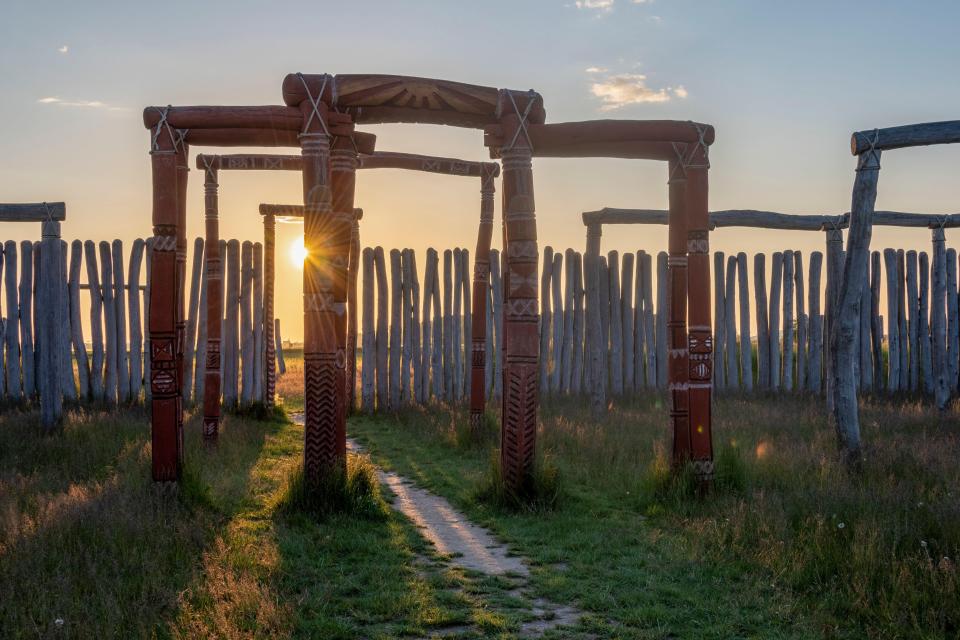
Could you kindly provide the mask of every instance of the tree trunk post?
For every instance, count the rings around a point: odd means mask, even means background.
[[[740,350],[740,365],[742,376],[743,390],[749,393],[753,392],[753,361],[751,331],[747,254],[740,251],[737,255],[739,298]]]
[[[203,424],[203,436],[205,441],[212,442],[218,438],[221,409],[221,354],[224,283],[223,255],[219,235],[218,212],[218,171],[209,164],[205,168],[204,197],[205,223],[205,254],[207,285],[206,328],[206,350],[204,367]],[[272,287],[268,287],[268,293],[272,298]]]
[[[765,254],[757,252],[754,256],[754,279],[755,301],[757,332],[757,361],[758,365],[757,386],[762,392],[770,389],[770,349],[765,264]]]

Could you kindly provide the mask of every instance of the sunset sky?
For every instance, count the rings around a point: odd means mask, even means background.
[[[848,210],[855,162],[848,149],[852,130],[959,118],[960,4],[953,2],[771,2],[763,0],[570,0],[460,2],[55,2],[6,0],[0,12],[0,202],[66,200],[65,239],[131,239],[150,235],[150,167],[141,113],[145,105],[234,104],[281,104],[280,85],[286,72],[398,73],[541,92],[550,122],[603,118],[696,120],[713,124],[718,132],[711,153],[711,209],[750,208],[796,213],[836,213]],[[479,205],[477,180],[397,171],[364,171],[358,179],[357,206],[364,207],[363,244],[423,249],[474,245]],[[661,164],[627,161],[541,159],[533,163],[541,246],[583,248],[581,212],[606,206],[665,208],[667,170]],[[960,146],[892,151],[884,156],[877,208],[934,213],[960,212]],[[299,174],[229,173],[221,176],[221,237],[261,239],[259,202],[297,203],[301,196]],[[363,128],[378,135],[378,149],[486,160],[479,131],[435,126],[390,125]],[[777,234],[738,229],[714,233],[712,248],[727,251],[822,250],[822,233]],[[665,248],[666,228],[609,229],[604,236],[604,249],[656,251]],[[877,229],[873,247],[928,248],[929,231]],[[277,308],[291,338],[299,338],[300,286],[280,287]],[[279,228],[278,282],[299,282],[300,274],[285,254],[302,230],[292,225]],[[202,174],[192,171],[188,232],[191,238],[202,233]],[[39,225],[4,225],[0,239],[39,238]]]

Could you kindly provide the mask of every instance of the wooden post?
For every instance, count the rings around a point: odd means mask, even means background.
[[[859,325],[858,334],[860,383],[858,388],[860,392],[867,393],[872,391],[873,387],[874,375],[872,355],[871,326],[871,297],[869,277],[865,277],[862,283],[861,294],[859,305]]]
[[[495,329],[495,359],[493,390],[494,398],[503,399],[503,371],[505,356],[503,339],[504,335],[504,314],[503,310],[504,300],[504,289],[502,275],[502,260],[500,252],[496,250],[491,250],[491,279],[493,310],[493,325]]]
[[[809,321],[809,346],[807,362],[807,388],[815,393],[821,393],[822,382],[823,328],[824,324],[820,309],[820,288],[823,259],[823,254],[817,250],[810,254],[809,289],[808,301],[810,310]]]
[[[6,352],[6,376],[8,393],[11,399],[20,400],[23,396],[23,387],[21,381],[21,364],[20,341],[18,326],[18,316],[23,317],[21,307],[18,301],[17,278],[17,246],[15,241],[9,240],[4,243],[5,278],[7,319],[5,340]],[[29,315],[27,315],[25,324],[30,325]],[[24,362],[27,362],[26,354],[23,354]]]
[[[658,311],[654,307],[652,255],[643,253],[644,295],[644,341],[646,349],[646,359],[645,368],[647,384],[647,388],[664,388],[665,380],[662,382],[658,379],[659,369],[665,367],[660,362],[661,355],[665,349],[666,334],[664,325],[662,335],[658,334],[659,328],[655,326]],[[660,296],[659,288],[664,288],[663,295],[667,294],[665,288],[660,286],[660,282],[665,285],[667,279],[662,280],[658,282],[658,291],[656,295]],[[658,255],[658,270],[660,260]],[[662,269],[666,270],[666,263]]]
[[[795,389],[802,392],[806,389],[806,380],[807,368],[806,364],[807,352],[807,342],[808,320],[805,310],[804,281],[802,252],[794,250],[794,258],[795,268],[794,275],[796,299],[796,323],[797,329],[796,334],[797,338],[796,363]]]
[[[194,243],[189,295],[187,310],[186,340],[184,347],[184,374],[182,390],[182,398],[184,403],[189,403],[193,389],[194,359],[196,355],[196,341],[201,280],[201,274],[203,262],[203,249],[204,243],[203,238],[197,237]]]
[[[461,248],[455,248],[452,253],[453,267],[453,304],[451,316],[452,334],[449,354],[452,362],[451,373],[451,383],[453,388],[452,401],[459,402],[463,397],[463,377],[461,369],[462,363],[462,305],[463,301],[461,284],[463,276],[462,267]]]
[[[634,255],[630,252],[625,252],[622,257],[621,288],[621,312],[622,316],[621,323],[623,357],[622,355],[623,385],[625,390],[632,393],[635,387],[634,374],[634,364],[635,360],[634,349],[634,326],[633,291]],[[573,274],[569,270],[568,276]]]
[[[910,392],[917,392],[919,388],[919,366],[920,354],[918,322],[919,306],[918,280],[917,276],[918,258],[916,251],[911,250],[906,253],[906,288],[907,296],[909,359],[908,384]]]
[[[276,352],[273,329],[275,314],[275,287],[276,269],[275,265],[276,225],[275,216],[271,213],[263,215],[264,235],[264,297],[263,314],[265,357],[265,401],[268,406],[273,406],[275,402],[276,388]]]
[[[918,323],[919,355],[923,392],[927,395],[934,395],[934,378],[932,368],[929,302],[929,286],[930,268],[928,254],[922,251],[919,255],[919,312]],[[875,359],[878,355],[880,350],[875,347]]]
[[[420,328],[421,324],[420,311],[420,290],[415,251],[410,249],[408,255],[410,274],[411,316],[411,353],[413,384],[413,402],[421,403],[425,402],[424,389],[420,384],[422,377],[421,339]]]
[[[726,358],[726,371],[725,378],[730,390],[742,390],[738,369],[737,333],[736,326],[736,292],[737,262],[736,256],[731,255],[727,257],[725,291],[725,334],[726,342],[724,351]]]
[[[427,403],[431,397],[432,385],[431,381],[432,361],[432,318],[431,313],[433,293],[433,284],[436,266],[435,251],[429,248],[426,253],[422,309],[422,348],[421,381],[423,397],[420,402]]]
[[[29,398],[37,397],[38,391],[36,370],[37,354],[35,348],[36,324],[33,320],[35,307],[33,303],[36,280],[36,272],[34,265],[36,258],[33,254],[34,243],[30,241],[22,241],[20,245],[20,301],[19,308],[20,318],[19,322],[20,340],[20,361],[16,366],[18,371],[22,369],[22,386],[19,378],[15,379],[14,385],[19,395],[20,391]],[[17,320],[13,320],[14,342],[16,342],[16,334]],[[13,262],[16,266],[16,248],[14,248]],[[7,385],[9,393],[12,385],[8,379]],[[11,330],[9,317],[7,331]],[[16,300],[16,288],[14,287],[13,294]]]
[[[102,324],[103,308],[103,298],[98,271],[96,247],[93,241],[88,240],[84,242],[84,250],[88,283],[90,295],[90,318],[92,351],[90,380],[92,397],[98,401],[105,401],[104,370],[104,344]],[[149,320],[148,315],[144,316]]]
[[[946,352],[947,356],[947,367],[948,383],[951,394],[955,394],[957,390],[958,364],[958,350],[960,350],[960,326],[958,326],[957,267],[957,254],[955,249],[951,248],[946,250],[946,303],[947,313],[948,343]]]
[[[375,409],[376,355],[376,339],[374,317],[374,250],[366,246],[362,253],[362,324],[361,402],[362,410],[366,413],[373,413]]]
[[[598,419],[606,410],[606,388],[601,375],[603,354],[605,350],[601,343],[602,333],[600,316],[599,273],[599,256],[602,233],[602,225],[595,224],[587,226],[587,240],[584,258],[585,279],[585,304],[586,340],[585,375],[591,410],[593,417]],[[545,275],[552,267],[548,261],[548,257],[552,256],[552,249],[547,247],[544,253],[544,279],[541,285],[545,288],[550,280]],[[541,337],[541,346],[549,344],[549,337],[543,334],[547,331],[547,324],[542,324]],[[547,349],[541,348],[541,368],[546,371]],[[542,300],[549,300],[546,290],[542,290],[541,295]],[[550,314],[548,305],[543,313]],[[540,389],[544,389],[543,382]]]
[[[59,338],[61,328],[67,319],[63,317],[61,274],[62,268],[60,230],[60,222],[49,219],[42,223],[42,239],[40,245],[40,269],[37,275],[38,291],[37,308],[43,310],[39,317],[38,334],[40,345],[40,357],[37,371],[40,393],[41,426],[44,431],[49,432],[59,427],[62,419],[62,350]]]
[[[679,162],[670,162],[668,186],[669,194],[669,225],[668,230],[669,266],[669,314],[668,325],[670,416],[672,436],[672,458],[674,466],[685,464],[690,457],[691,442],[690,437],[687,313],[688,285],[688,219],[686,201],[686,175]]]
[[[434,396],[436,401],[441,402],[445,399],[444,351],[444,339],[445,331],[443,307],[441,301],[440,270],[439,253],[434,249],[432,258],[433,264],[433,281],[431,286],[432,296],[433,324],[432,322],[433,335],[432,372],[434,388]]]
[[[500,169],[491,168],[481,171],[481,195],[480,218],[474,261],[472,298],[471,343],[472,350],[470,391],[471,427],[475,433],[480,428],[485,410],[487,391],[490,387],[487,381],[487,371],[491,369],[492,361],[488,346],[492,344],[491,338],[493,329],[488,320],[492,317],[489,302],[490,248],[493,230],[495,181]],[[541,385],[544,381],[542,354],[541,349]]]
[[[574,261],[573,273],[574,279],[573,347],[571,385],[571,394],[580,395],[583,387],[584,339],[585,334],[584,319],[583,256],[576,251],[573,255]],[[642,351],[639,360],[634,361],[642,364]],[[642,369],[634,369],[639,372],[642,378]]]
[[[264,350],[263,313],[263,245],[256,241],[253,245],[253,295],[252,299],[253,343],[253,402],[263,403],[265,399],[264,378],[264,360],[265,354]]]
[[[119,402],[128,402],[130,398],[130,374],[127,348],[126,317],[126,293],[122,241],[115,239],[112,243],[112,263],[113,277],[116,341],[117,398]]]
[[[206,442],[217,440],[221,411],[222,369],[224,350],[221,346],[223,337],[223,322],[224,270],[223,266],[224,248],[219,236],[218,211],[218,171],[208,163],[205,169],[204,196],[205,226],[205,259],[207,288],[206,309],[206,350],[203,375],[204,379],[203,410],[203,435]],[[272,299],[272,286],[268,287],[270,294]]]
[[[551,281],[554,251],[550,245],[544,247],[543,254],[540,288],[540,358],[539,362],[540,372],[540,392],[545,395],[550,392],[551,375],[550,366],[551,356],[551,338],[553,331],[553,324],[551,297],[552,288]],[[588,252],[590,243],[590,234],[594,227],[599,234],[600,225],[596,225],[592,228],[588,228]]]
[[[223,404],[227,407],[235,407],[238,401],[239,363],[239,305],[241,272],[240,241],[233,239],[227,242],[226,276],[225,280],[226,286],[225,327],[223,338],[224,345],[223,352],[224,361],[223,376]]]
[[[358,302],[358,282],[361,252],[360,231],[360,220],[362,216],[362,209],[355,208],[351,219],[349,256],[347,268],[347,323],[345,372],[346,382],[346,395],[345,402],[348,412],[353,412],[356,408],[357,373],[356,368],[357,362],[358,320],[359,315]]]
[[[41,322],[40,309],[37,303],[40,293],[39,275],[41,267],[41,241],[32,242],[32,260],[33,286],[32,291],[25,298],[32,306],[32,314],[28,314],[21,308],[21,316],[32,321],[34,329],[34,356],[32,363],[35,390],[32,396],[39,400],[40,393],[39,370],[41,357],[40,350],[40,326]]]
[[[114,278],[110,243],[106,241],[100,241],[99,246],[102,280],[104,323],[106,338],[105,361],[105,383],[106,401],[110,404],[114,404],[120,399],[119,390],[119,375],[117,369],[118,358],[117,353],[116,304],[114,296]]]
[[[151,347],[149,327],[150,317],[150,302],[152,286],[152,256],[153,236],[145,238],[145,261],[146,283],[143,305],[144,340],[144,360],[143,364],[144,376],[144,392],[145,402],[152,407],[151,364]],[[85,255],[89,255],[87,244],[85,242]]]
[[[609,302],[610,352],[609,363],[611,374],[611,390],[613,395],[622,396],[624,391],[622,305],[619,275],[620,271],[620,260],[618,251],[609,251],[608,256],[609,288]]]
[[[402,350],[402,313],[403,297],[401,277],[400,250],[391,249],[389,254],[390,258],[390,321],[389,344],[389,408],[395,411],[399,409],[401,400],[401,373],[400,369]]]
[[[900,335],[898,321],[898,297],[896,251],[888,248],[883,250],[883,256],[885,265],[887,288],[887,322],[888,362],[887,391],[891,393],[898,391],[900,383]]]
[[[946,297],[947,293],[946,276],[946,264],[945,239],[943,227],[933,228],[932,271],[931,328],[932,342],[933,366],[935,381],[935,401],[939,410],[944,410],[949,402],[950,396],[949,374],[946,350],[947,339],[946,312]]]
[[[68,279],[67,257],[68,247],[66,241],[60,240],[59,244],[60,248],[59,254],[60,264],[57,275],[57,285],[59,292],[57,300],[61,307],[61,323],[58,327],[58,344],[61,354],[61,391],[64,399],[75,401],[79,398],[73,368],[73,359],[70,329],[70,313]]]
[[[872,228],[872,221],[879,169],[880,151],[872,149],[858,157],[857,173],[853,193],[846,256],[842,277],[837,280],[834,320],[830,334],[833,382],[831,386],[834,393],[833,407],[839,446],[842,457],[847,464],[854,465],[859,463],[861,455],[857,394],[854,377],[854,367],[858,356],[854,349],[854,335],[859,327],[858,305],[861,296],[862,282],[866,278]]]
[[[6,397],[7,393],[6,384],[6,334],[7,322],[6,318],[0,317],[0,397]],[[4,264],[3,253],[3,244],[0,242],[0,286],[3,283],[2,276]],[[9,315],[10,309],[7,310]]]
[[[374,249],[374,261],[377,284],[377,319],[376,340],[377,356],[376,360],[377,398],[377,409],[383,411],[389,406],[389,354],[388,350],[390,330],[389,319],[389,298],[384,249],[379,246]]]
[[[282,336],[280,330],[280,319],[275,317],[274,328],[275,336],[278,372],[282,375],[286,373],[285,360],[284,358]]]
[[[757,362],[758,366],[757,377],[757,386],[760,390],[767,391],[770,387],[770,346],[765,264],[765,254],[757,252],[754,256],[754,282],[757,331]]]
[[[667,252],[660,251],[657,255],[657,297],[656,320],[656,355],[657,385],[659,389],[664,390],[668,387],[669,364],[668,360],[669,298],[670,286],[668,274],[669,265]]]
[[[900,382],[898,390],[902,392],[908,391],[909,383],[909,335],[906,316],[905,283],[906,276],[905,269],[905,255],[903,249],[898,249],[896,262],[897,266],[897,316],[900,350]],[[954,284],[956,281],[956,263],[954,259]]]
[[[69,305],[70,313],[69,318],[72,344],[76,355],[81,398],[88,398],[90,394],[90,379],[89,362],[83,335],[80,304],[80,269],[82,260],[83,244],[81,240],[74,240],[71,244],[69,275]]]
[[[442,340],[444,401],[452,402],[454,398],[453,377],[453,361],[451,352],[453,339],[453,301],[452,297],[453,291],[453,257],[452,250],[446,249],[443,254],[443,336]]]
[[[573,354],[573,304],[574,286],[575,252],[569,248],[565,251],[564,260],[565,265],[564,274],[564,306],[563,310],[564,320],[560,362],[561,374],[560,392],[565,395],[569,394],[571,389]]]
[[[201,281],[198,312],[197,335],[195,349],[194,380],[194,401],[199,404],[202,410],[205,394],[205,379],[207,348],[208,269],[206,259],[206,246],[202,263]]]
[[[143,338],[140,285],[140,276],[145,246],[143,239],[138,238],[133,242],[128,269],[128,304],[130,347],[130,362],[131,398],[135,401],[139,401],[144,386],[143,371]]]
[[[646,347],[644,318],[646,313],[644,301],[645,295],[644,278],[645,280],[644,263],[646,253],[641,250],[637,250],[635,258],[634,297],[634,312],[633,316],[634,336],[634,351],[633,356],[634,366],[634,382],[633,389],[635,393],[647,387],[648,383],[645,373],[645,351]]]
[[[412,270],[410,260],[411,249],[405,249],[400,253],[401,269],[401,309],[402,339],[401,366],[400,370],[401,378],[400,383],[401,403],[405,405],[411,404],[414,398],[411,387],[412,361],[412,322],[413,318],[412,303]]]
[[[793,251],[788,250],[783,253],[783,273],[784,277],[783,302],[784,313],[783,318],[783,369],[782,382],[785,392],[794,390],[793,381],[794,349],[794,311],[793,307],[794,293],[793,289],[794,279],[794,262]]]
[[[833,329],[836,315],[837,295],[840,280],[843,276],[843,233],[839,227],[826,228],[826,304],[825,309],[826,339],[824,343],[824,353],[826,373],[825,385],[828,410],[832,412],[835,395],[832,387],[835,378],[832,372],[834,360],[831,354]]]
[[[461,248],[461,262],[462,313],[461,350],[461,370],[460,374],[461,384],[461,401],[469,391],[470,379],[470,367],[472,348],[472,325],[470,261],[468,248]]]
[[[253,248],[251,240],[242,241],[241,248],[239,315],[240,329],[238,343],[240,347],[241,362],[240,373],[240,405],[247,406],[253,401],[253,378],[254,344],[252,328],[252,307],[251,303],[252,289],[252,254]]]
[[[555,395],[559,394],[561,386],[562,366],[562,345],[565,319],[562,298],[562,289],[563,283],[562,276],[563,254],[557,251],[553,257],[551,284],[553,306],[552,323],[552,366],[550,388],[551,393]]]
[[[737,256],[739,294],[740,348],[740,361],[743,389],[747,392],[753,392],[752,342],[751,337],[750,308],[747,259],[746,253],[740,252]]]
[[[610,384],[610,322],[609,269],[606,256],[599,256],[600,310],[601,322],[601,345],[603,356],[601,360],[601,367],[598,372],[604,384],[608,389],[611,394],[613,389]]]
[[[881,271],[881,257],[879,251],[873,251],[871,255],[871,276],[870,283],[871,299],[870,303],[871,311],[871,334],[873,350],[874,392],[878,392],[885,388],[883,361],[883,329],[880,311]]]
[[[491,282],[487,282],[487,304],[486,323],[487,331],[485,347],[485,399],[489,399],[493,397],[494,385],[494,366],[497,355],[494,348],[494,336],[495,332],[493,308],[493,290]]]
[[[772,267],[769,315],[769,346],[770,368],[770,389],[777,392],[781,387],[780,303],[784,255],[780,252],[774,252],[772,260]]]
[[[716,343],[714,351],[714,357],[719,366],[714,366],[714,384],[719,389],[727,388],[727,371],[725,354],[726,350],[726,299],[727,293],[726,286],[726,276],[723,252],[714,252],[714,321],[715,325],[714,334]]]

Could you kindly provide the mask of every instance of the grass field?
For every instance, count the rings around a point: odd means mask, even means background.
[[[4,410],[0,424],[0,637],[294,637],[357,638],[425,637],[446,632],[455,637],[514,637],[535,596],[575,605],[587,613],[576,630],[554,632],[551,637],[648,638],[942,638],[960,633],[960,581],[955,564],[960,548],[960,435],[957,409],[944,416],[916,403],[873,400],[864,405],[865,472],[852,478],[837,465],[832,433],[817,399],[718,398],[715,406],[718,477],[714,493],[703,501],[667,473],[666,411],[653,396],[614,407],[607,421],[594,425],[580,402],[546,402],[542,410],[541,457],[559,473],[563,494],[554,510],[511,512],[479,501],[478,489],[490,473],[495,433],[479,444],[464,439],[465,413],[440,407],[349,421],[349,431],[366,445],[373,460],[446,497],[532,562],[532,589],[521,598],[509,596],[510,581],[466,574],[433,555],[410,524],[382,503],[376,514],[362,518],[336,516],[324,522],[278,510],[288,480],[300,459],[302,429],[285,421],[259,422],[232,415],[225,419],[219,447],[204,447],[196,416],[187,422],[187,468],[180,492],[158,492],[149,481],[148,417],[139,410],[73,412],[61,435],[39,437],[35,414]],[[292,357],[278,389],[288,410],[302,407],[301,362]]]

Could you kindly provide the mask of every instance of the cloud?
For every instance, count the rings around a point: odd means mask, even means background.
[[[607,69],[602,67],[592,66],[585,69],[585,72],[590,73],[603,73],[607,71]]]
[[[64,100],[58,97],[51,96],[38,99],[37,102],[41,104],[50,104],[65,107],[72,107],[96,109],[101,109],[114,112],[121,111],[127,111],[127,107],[122,107],[114,106],[98,100]]]
[[[608,76],[601,81],[592,83],[591,89],[592,94],[602,100],[601,111],[611,111],[632,104],[668,102],[674,98],[685,99],[688,95],[688,91],[681,85],[674,87],[650,88],[647,84],[647,75],[623,73]]]
[[[64,45],[60,47],[59,46],[58,51],[59,53],[64,54],[68,53],[69,49],[68,45]]]
[[[614,0],[576,0],[575,4],[578,9],[582,9],[595,10],[601,13],[605,13],[611,11],[614,4]]]

